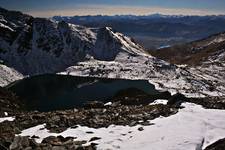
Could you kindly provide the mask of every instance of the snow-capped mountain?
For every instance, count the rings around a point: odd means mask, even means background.
[[[1,18],[0,23],[0,28],[1,32],[0,39],[1,42],[0,47],[1,50],[0,57],[7,65],[14,68],[23,74],[30,75],[49,73],[61,71],[70,66],[80,61],[82,61],[90,57],[100,60],[114,60],[117,54],[125,52],[134,55],[143,52],[142,48],[138,44],[134,43],[131,39],[117,32],[113,32],[111,28],[107,27],[98,29],[85,28],[81,26],[69,24],[64,22],[56,22],[48,19],[36,18],[18,12],[8,11],[4,9],[0,9]]]
[[[0,58],[6,66],[13,68],[24,76],[25,75],[31,76],[33,75],[49,73],[56,73],[83,76],[89,76],[113,78],[144,79],[148,80],[155,85],[157,89],[168,90],[174,93],[179,92],[183,93],[188,96],[212,96],[225,95],[224,90],[225,86],[214,87],[208,80],[208,78],[203,78],[196,75],[196,71],[192,72],[186,68],[181,68],[156,58],[146,53],[144,49],[130,38],[123,35],[123,34],[113,31],[113,29],[109,27],[99,28],[88,28],[81,26],[67,23],[63,21],[58,22],[42,18],[36,18],[17,12],[0,9],[0,24],[1,22],[0,30],[2,31],[0,35]],[[3,85],[5,85],[10,82],[5,81]],[[16,79],[13,76],[13,79],[7,81],[13,81]]]

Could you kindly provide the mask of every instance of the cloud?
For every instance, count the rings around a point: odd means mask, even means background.
[[[126,15],[130,14],[135,15],[147,15],[151,14],[158,13],[169,15],[197,15],[201,16],[208,15],[216,15],[225,14],[225,11],[216,11],[200,9],[179,8],[174,8],[154,7],[146,7],[136,6],[138,7],[132,6],[121,6],[101,5],[81,5],[77,6],[72,9],[60,9],[50,10],[34,11],[30,11],[24,12],[30,14],[37,17],[49,17],[57,15],[67,16],[71,16],[80,15],[78,16],[87,15]]]

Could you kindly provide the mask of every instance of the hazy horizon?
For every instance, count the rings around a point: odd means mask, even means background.
[[[225,1],[223,2],[219,0],[213,0],[215,1],[207,0],[204,1],[200,0],[151,0],[147,1],[141,0],[137,1],[133,0],[123,0],[119,1],[111,0],[63,0],[65,1],[59,0],[42,0],[36,1],[32,0],[28,1],[24,0],[10,0],[4,1],[0,0],[0,6],[4,8],[12,10],[16,10],[24,12],[24,13],[32,15],[36,17],[41,17],[64,16],[73,16],[96,15],[110,15],[108,16],[117,15],[149,15],[158,13],[166,15],[196,15],[200,16],[211,15],[225,15]]]

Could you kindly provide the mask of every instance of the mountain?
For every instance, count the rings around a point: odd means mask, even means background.
[[[156,51],[152,51],[151,54],[157,57],[175,64],[181,64],[196,65],[200,65],[207,61],[211,60],[209,59],[214,59],[214,61],[219,58],[222,62],[222,59],[224,59],[225,47],[225,32],[223,32],[218,34],[212,35],[206,38],[196,41],[190,43],[177,45],[172,47],[164,48],[161,49]]]
[[[0,23],[0,28],[1,32],[0,39],[1,42],[0,47],[0,57],[7,66],[14,68],[25,75],[33,75],[41,73],[49,73],[61,71],[70,66],[78,62],[92,57],[99,60],[114,60],[118,53],[128,53],[134,55],[145,51],[138,45],[129,38],[119,33],[112,31],[112,29],[108,27],[100,28],[87,28],[77,25],[68,24],[63,21],[61,22],[56,22],[48,19],[40,18],[34,18],[19,12],[4,10],[6,9],[0,9],[1,16]]]
[[[115,31],[111,27],[89,28],[60,21],[59,22],[43,18],[37,18],[17,12],[0,9],[1,14],[0,27],[1,32],[0,37],[0,60],[2,60],[4,65],[10,69],[16,77],[12,76],[9,81],[6,73],[1,74],[2,78],[1,85],[4,86],[15,80],[30,76],[49,73],[54,73],[81,76],[87,76],[113,78],[138,79],[142,79],[147,80],[160,90],[168,90],[173,94],[179,92],[191,97],[202,96],[212,96],[225,95],[224,91],[225,86],[215,86],[213,82],[223,83],[223,81],[213,80],[209,81],[208,78],[202,78],[202,76],[197,76],[197,71],[190,70],[190,68],[182,68],[159,59],[150,55],[139,45],[133,39]]]
[[[218,33],[225,31],[225,16],[183,16],[175,15],[173,16],[157,14],[142,16],[127,15],[105,16],[100,15],[94,16],[57,16],[53,17],[54,20],[59,21],[65,21],[69,23],[81,25],[88,27],[102,27],[109,26],[118,31],[124,34],[133,38],[144,47],[147,49],[155,49],[159,48],[163,46],[172,45],[179,43],[185,43],[197,40],[208,36],[213,34]]]

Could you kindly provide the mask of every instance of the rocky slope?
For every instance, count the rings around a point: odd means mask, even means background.
[[[191,150],[218,147],[223,146],[223,141],[215,143],[213,146],[206,147],[225,136],[224,127],[224,110],[205,109],[198,105],[190,103],[184,103],[181,105],[183,109],[161,103],[158,99],[158,103],[156,102],[150,104],[136,105],[126,105],[116,102],[99,106],[93,105],[90,107],[79,109],[74,109],[61,111],[47,112],[42,113],[37,111],[16,113],[13,120],[0,121],[0,147],[3,149],[54,149],[58,148],[63,149],[83,149],[87,148],[100,149],[154,149],[158,150],[162,149],[175,149],[180,150],[187,149]]]
[[[10,116],[18,112],[20,112],[24,110],[25,108],[25,103],[15,94],[9,90],[8,90],[4,88],[0,87],[0,109],[1,107],[0,112],[0,117]]]
[[[172,47],[166,48],[161,49],[156,51],[152,51],[151,54],[157,57],[172,63],[177,64],[199,65],[205,61],[206,61],[211,57],[223,55],[225,47],[225,32],[217,34],[208,37],[204,39],[185,44],[177,45]]]

